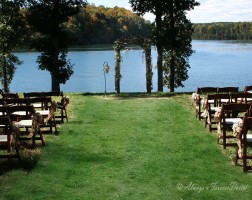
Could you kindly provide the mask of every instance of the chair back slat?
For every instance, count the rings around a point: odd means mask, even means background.
[[[239,87],[219,87],[218,89],[218,93],[235,93],[239,92]]]
[[[25,98],[38,97],[44,97],[44,92],[29,92],[27,93],[23,93],[23,94]]]
[[[8,105],[27,105],[28,102],[26,98],[8,98],[4,100],[7,106]]]
[[[19,98],[19,97],[18,93],[1,93],[3,98],[5,99],[10,98]]]
[[[7,106],[7,110],[9,115],[11,116],[11,120],[18,121],[22,119],[30,119],[33,113],[35,113],[34,107],[30,105],[15,105],[13,106]],[[19,114],[20,113],[22,114]]]
[[[197,89],[197,93],[201,95],[207,95],[209,93],[217,93],[218,92],[218,88],[216,87],[198,87]]]
[[[51,97],[32,97],[34,98],[29,98],[28,100],[28,104],[31,105],[38,104],[38,106],[36,107],[33,108],[38,108],[42,110],[46,110],[49,109],[49,105],[51,102]]]
[[[242,113],[247,113],[249,111],[250,107],[250,105],[249,104],[233,103],[229,103],[227,104],[223,104],[222,107],[222,118],[229,117],[237,117],[238,114],[244,112]]]

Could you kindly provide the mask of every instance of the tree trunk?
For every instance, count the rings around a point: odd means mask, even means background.
[[[7,71],[7,64],[6,57],[4,57],[4,61],[3,72],[3,86],[4,92],[9,92],[8,82]]]
[[[157,46],[157,54],[158,54],[157,58],[157,62],[158,78],[158,90],[159,92],[163,92],[163,50],[162,46],[160,47],[161,46]]]
[[[57,20],[58,18],[59,20],[59,1],[54,1],[53,4],[53,12],[52,14],[56,20],[54,21],[54,32],[52,36],[53,55],[53,63],[51,75],[52,77],[52,91],[60,91],[60,75],[59,73],[60,71],[58,63],[59,59],[59,37],[60,29],[59,24],[60,24]]]
[[[162,42],[158,39],[156,42],[157,51],[158,57],[157,55],[157,60],[158,82],[158,90],[159,92],[163,92],[163,51]],[[156,14],[156,22],[157,32],[158,36],[160,33],[162,20],[162,14],[157,9]],[[156,37],[158,38],[160,37]]]
[[[174,92],[174,88],[175,76],[175,69],[174,62],[174,58],[172,55],[170,65],[170,72],[169,77],[170,75],[169,80],[170,92]]]
[[[58,65],[56,68],[56,65],[53,69],[52,73],[51,74],[52,86],[51,90],[54,91],[60,91],[60,90],[59,75],[58,77],[59,73],[57,72],[58,70],[57,71],[58,67]]]
[[[59,41],[57,36],[55,36],[52,41],[53,43],[54,51],[53,56],[52,60],[53,58],[53,65],[51,73],[52,87],[52,91],[60,91],[60,87],[59,74],[59,67],[58,62],[59,52],[58,48],[59,50]]]
[[[170,78],[169,80],[170,92],[174,92],[175,75],[175,60],[174,56],[175,54],[172,49],[172,52],[170,66]],[[174,33],[175,25],[174,10],[174,4],[171,8],[170,15],[171,22],[170,23],[171,30],[173,30],[173,35]],[[172,39],[175,40],[175,37]]]

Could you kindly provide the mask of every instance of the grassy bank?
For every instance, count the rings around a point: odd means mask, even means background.
[[[196,119],[191,104],[190,94],[181,94],[169,96],[152,96],[124,95],[120,97],[113,95],[104,96],[100,95],[69,94],[71,101],[69,108],[69,122],[61,125],[59,135],[46,135],[46,146],[40,149],[40,156],[37,162],[33,161],[31,166],[20,166],[14,163],[14,169],[8,170],[2,168],[0,172],[0,200],[6,200],[16,199],[23,200],[48,199],[61,200],[79,200],[136,199],[142,200],[151,199],[240,199],[251,199],[252,195],[251,185],[252,181],[252,174],[244,174],[241,168],[232,164],[232,149],[224,151],[217,143],[217,137],[215,133],[209,133],[202,123]],[[0,165],[5,164],[1,160]]]

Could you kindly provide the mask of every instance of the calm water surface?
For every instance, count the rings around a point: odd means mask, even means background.
[[[190,57],[189,79],[184,82],[185,87],[181,88],[176,88],[175,91],[184,92],[188,92],[195,91],[197,87],[210,86],[222,87],[227,86],[238,86],[241,91],[245,85],[252,85],[252,42],[226,41],[192,41],[193,48],[196,52]],[[73,51],[69,52],[68,57],[74,65],[74,74],[65,85],[61,85],[61,89],[65,92],[104,92],[105,88],[105,82],[103,70],[103,66],[104,62],[108,62],[111,68],[110,72],[106,74],[107,88],[107,92],[114,92],[114,80],[115,54],[114,50],[102,50],[98,51]],[[10,87],[11,92],[47,91],[51,90],[51,79],[50,72],[38,70],[36,61],[38,53],[34,52],[32,53],[17,53],[16,55],[23,61],[22,65],[18,67]],[[146,92],[145,68],[144,55],[142,50],[130,50],[121,52],[122,59],[121,68],[121,92]],[[157,91],[157,74],[155,66],[156,64],[156,52],[153,47],[152,53],[153,75],[153,92]],[[164,91],[169,91],[165,87]]]

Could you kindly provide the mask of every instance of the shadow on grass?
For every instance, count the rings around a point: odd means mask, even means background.
[[[85,162],[101,163],[102,163],[106,162],[112,159],[108,156],[96,154],[86,154],[88,155],[84,155],[81,160]]]
[[[29,172],[33,170],[37,164],[38,161],[40,157],[41,152],[40,149],[33,149],[24,148],[20,149],[20,161],[17,159],[12,159],[9,163],[7,159],[2,159],[0,163],[0,176],[13,170],[20,169],[24,170],[27,172]]]

